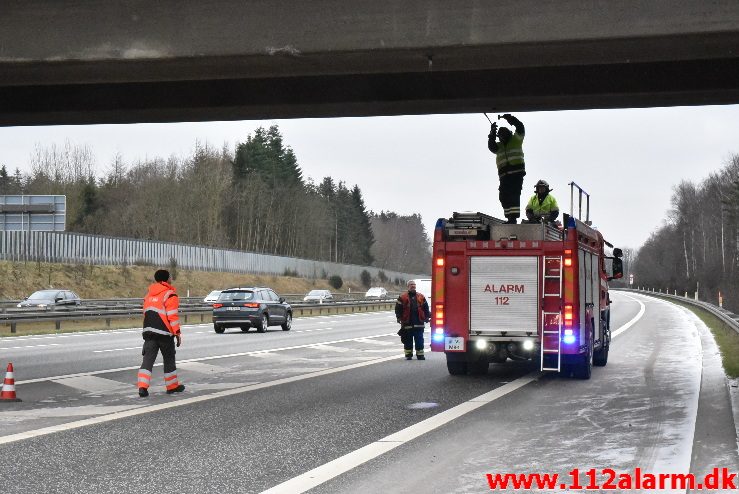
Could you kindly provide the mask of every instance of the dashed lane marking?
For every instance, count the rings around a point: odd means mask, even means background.
[[[24,346],[0,347],[0,350],[25,349],[30,348],[51,347],[54,346],[59,346],[62,344],[51,343],[49,344],[30,345]]]

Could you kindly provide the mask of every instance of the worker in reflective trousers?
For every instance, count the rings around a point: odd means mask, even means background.
[[[164,378],[167,395],[184,391],[185,386],[179,383],[176,371],[175,354],[175,339],[177,348],[181,345],[182,340],[178,312],[179,302],[175,288],[171,284],[171,276],[167,270],[157,270],[154,276],[155,282],[151,285],[144,299],[143,308],[144,315],[143,328],[143,361],[138,373],[139,397],[147,397],[150,384],[153,366],[159,351],[161,351],[164,362]]]
[[[428,304],[423,294],[416,292],[416,283],[412,280],[407,283],[408,291],[400,295],[397,300],[395,310],[397,321],[401,324],[401,328],[398,333],[404,346],[405,358],[412,361],[414,342],[415,342],[416,355],[418,360],[425,360],[423,335],[424,331],[424,323],[430,321],[430,312]]]

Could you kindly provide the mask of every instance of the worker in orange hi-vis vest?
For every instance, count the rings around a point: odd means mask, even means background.
[[[138,373],[139,397],[147,397],[150,384],[153,366],[160,349],[164,362],[164,377],[167,395],[184,391],[185,386],[179,383],[176,370],[175,355],[175,339],[177,348],[181,345],[182,340],[178,312],[179,303],[175,288],[171,284],[171,276],[167,270],[157,270],[154,276],[155,282],[149,288],[143,304],[144,319],[143,324],[143,361]]]

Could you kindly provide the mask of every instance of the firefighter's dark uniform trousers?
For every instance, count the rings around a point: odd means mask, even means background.
[[[414,341],[417,356],[424,356],[424,329],[405,329],[401,331],[401,341],[404,346],[404,353],[407,358],[413,355]]]

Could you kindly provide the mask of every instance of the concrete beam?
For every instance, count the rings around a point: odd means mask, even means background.
[[[548,1],[532,0],[467,1],[375,0],[371,2],[328,0],[193,1],[185,0],[84,2],[80,1],[32,0],[5,3],[0,21],[0,125],[142,122],[443,113],[716,104],[739,102],[739,1]]]

